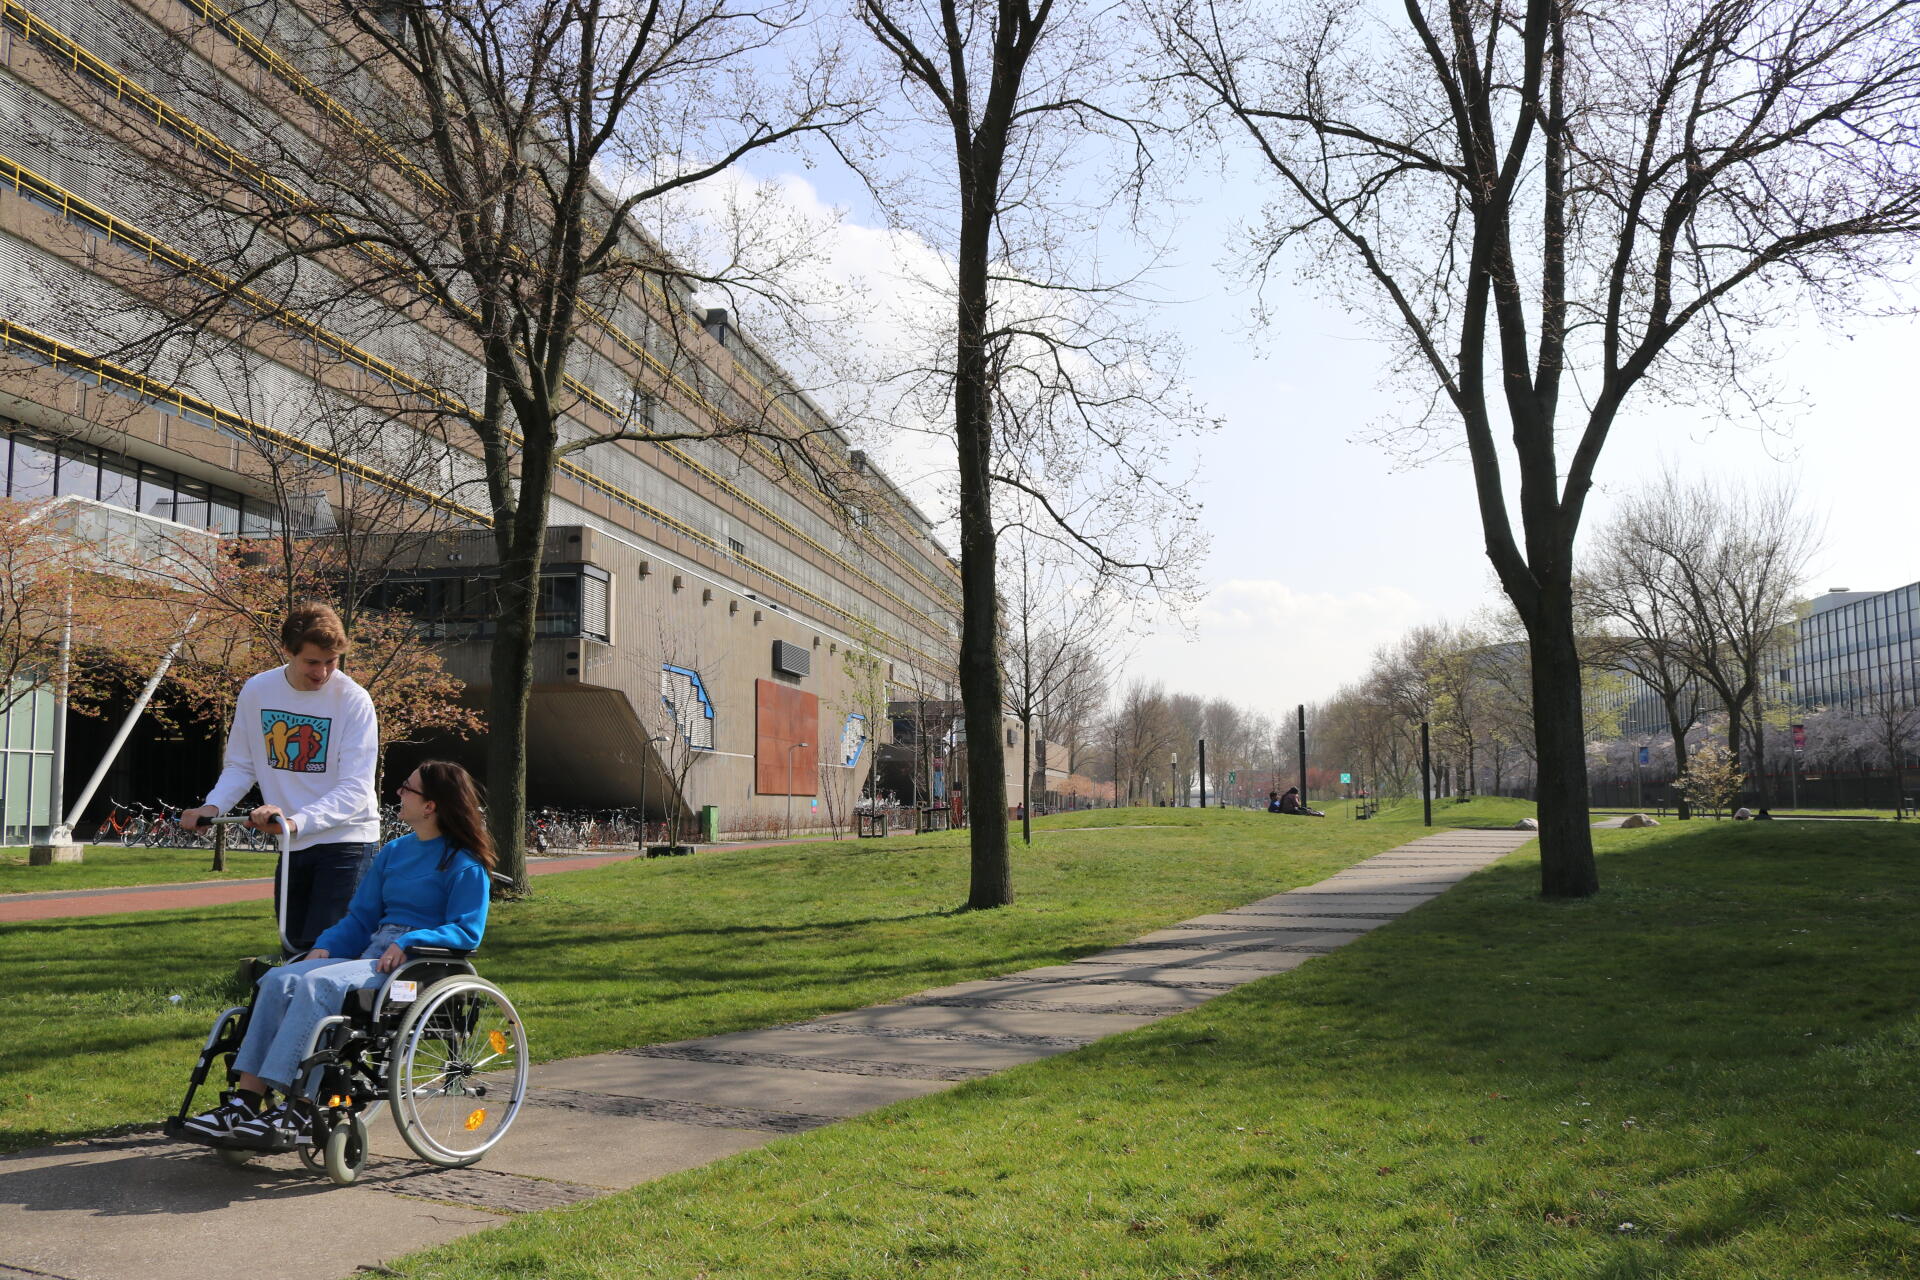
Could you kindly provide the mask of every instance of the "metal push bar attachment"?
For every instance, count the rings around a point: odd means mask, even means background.
[[[276,818],[273,824],[279,836],[280,852],[277,860],[275,894],[277,924],[283,955],[291,955],[294,949],[287,929],[288,889],[291,849],[291,834],[284,822]],[[243,816],[217,817],[205,820],[208,826],[236,826],[248,824],[250,818]]]

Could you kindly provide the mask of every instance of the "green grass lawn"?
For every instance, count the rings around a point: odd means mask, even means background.
[[[1240,811],[1180,809],[1102,810],[1042,819],[1031,851],[1015,846],[1016,905],[985,913],[962,913],[967,873],[966,832],[768,848],[618,864],[537,879],[533,900],[496,906],[480,968],[513,996],[530,1028],[532,1048],[541,1060],[759,1026],[850,1009],[939,985],[1072,959],[1170,922],[1312,881],[1420,833],[1416,805],[1396,818],[1365,822],[1293,819]],[[239,956],[271,947],[273,925],[264,902],[25,923],[0,929],[0,968],[9,984],[0,1019],[0,1151],[157,1120],[174,1108],[195,1052],[217,1010],[239,995],[230,978]],[[1510,823],[1526,806],[1490,801],[1452,809],[1436,821]]]
[[[1891,807],[1871,808],[1793,808],[1781,806],[1769,808],[1776,817],[1830,817],[1894,819],[1894,811]],[[1618,815],[1642,812],[1653,814],[1660,812],[1660,806],[1648,806],[1641,808],[1614,806],[1596,806],[1592,809],[1596,816]],[[1670,814],[1674,811],[1669,804],[1665,811]],[[1725,820],[1729,814],[1723,813],[1720,820]]]
[[[1891,824],[1837,827],[1720,822],[1600,833],[1602,894],[1574,904],[1538,900],[1532,847],[1333,955],[1133,1033],[568,1210],[538,1214],[388,1266],[418,1280],[500,1277],[1176,1277],[1691,1278],[1721,1280],[1899,1276],[1920,1273],[1920,1026],[1913,957],[1920,948],[1920,830]]]
[[[272,876],[275,857],[273,853],[230,850],[225,873],[211,871],[212,849],[165,849],[127,848],[117,845],[87,845],[82,862],[29,866],[25,848],[0,849],[0,894],[59,891]]]

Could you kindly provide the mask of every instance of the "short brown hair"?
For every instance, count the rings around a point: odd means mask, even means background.
[[[305,601],[295,606],[282,624],[280,636],[282,646],[289,655],[296,655],[306,644],[314,644],[334,654],[345,653],[350,646],[344,627],[336,611],[330,605],[317,601]]]

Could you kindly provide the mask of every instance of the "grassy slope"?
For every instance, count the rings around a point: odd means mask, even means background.
[[[1920,939],[1920,834],[1911,828],[1708,823],[1600,833],[1603,893],[1583,903],[1537,900],[1530,849],[1336,954],[1135,1033],[560,1213],[541,1214],[394,1265],[417,1278],[1037,1276],[1622,1277],[1887,1277],[1920,1273],[1920,1037],[1911,958]]]
[[[0,850],[0,896],[14,893],[47,892],[272,876],[275,854],[234,850],[228,853],[228,870],[224,873],[211,872],[212,849],[130,849],[116,845],[87,845],[82,862],[30,867],[26,849]]]
[[[1083,813],[1046,819],[1031,851],[1015,852],[1018,904],[1007,910],[968,914],[953,910],[966,894],[966,833],[771,848],[611,866],[538,879],[534,900],[497,907],[481,968],[513,996],[532,1030],[534,1050],[542,1060],[757,1026],[853,1008],[938,985],[1070,959],[1170,922],[1313,880],[1419,833],[1408,821],[1336,822],[1217,810],[1145,809]],[[238,956],[272,945],[266,905],[250,904],[19,924],[0,930],[0,970],[9,976],[0,1047],[0,1151],[124,1125],[152,1124],[174,1107],[195,1050],[216,1011],[237,996],[229,978]],[[1437,821],[1512,820],[1511,801],[1443,810]]]

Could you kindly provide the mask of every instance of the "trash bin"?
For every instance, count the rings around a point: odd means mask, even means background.
[[[704,842],[711,843],[717,841],[718,821],[718,808],[714,805],[704,805],[700,811],[700,826],[701,838]]]

